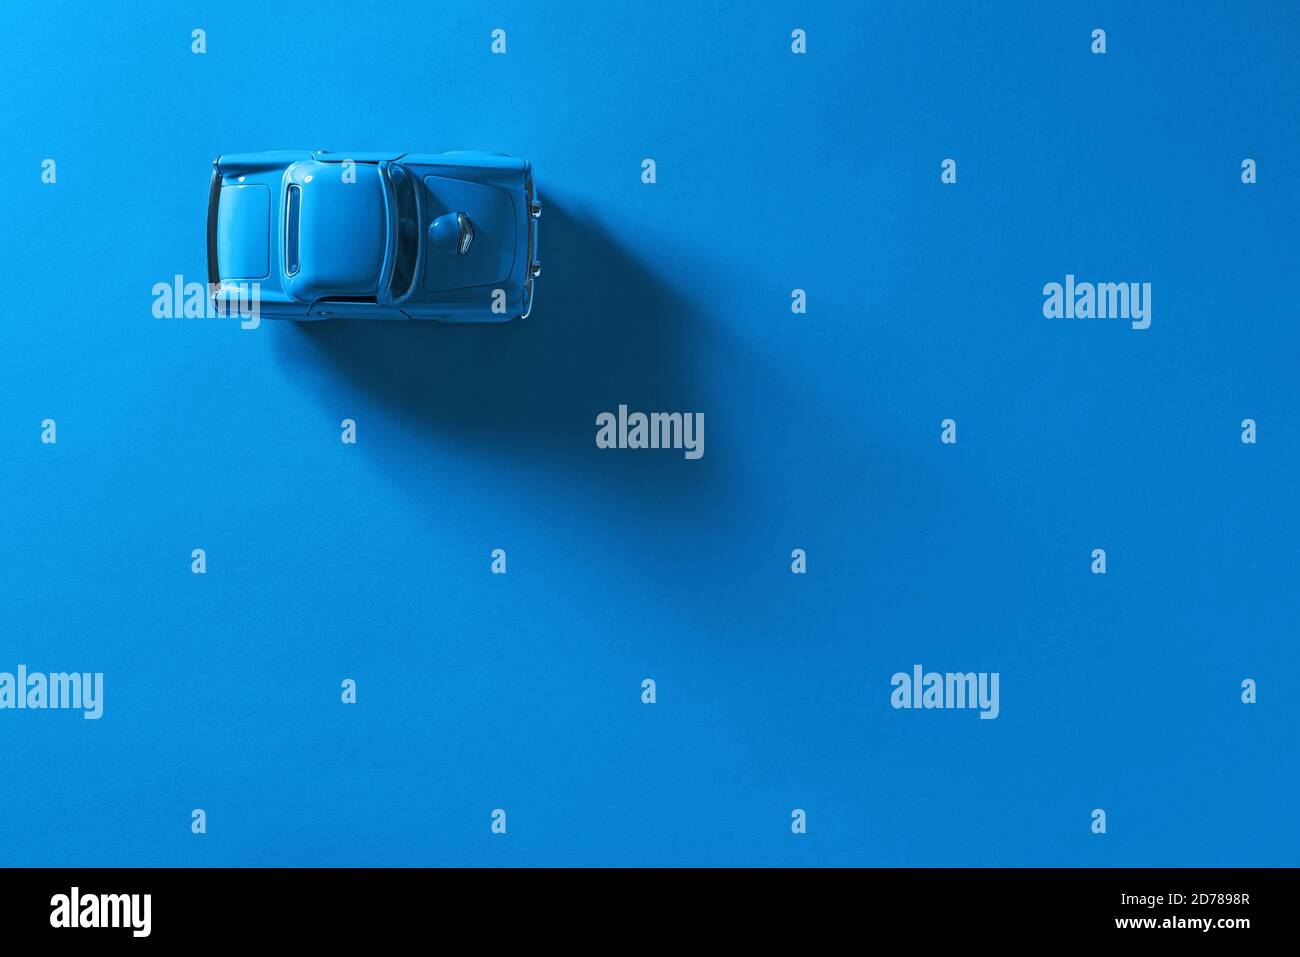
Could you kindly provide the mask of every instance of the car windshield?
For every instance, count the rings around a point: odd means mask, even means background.
[[[389,166],[389,173],[393,185],[397,209],[397,229],[395,259],[390,286],[391,297],[395,300],[400,299],[408,293],[413,283],[419,245],[420,234],[414,178],[400,165]]]

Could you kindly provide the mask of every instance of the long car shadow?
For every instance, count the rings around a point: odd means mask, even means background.
[[[620,484],[653,486],[657,501],[682,495],[696,500],[707,485],[716,492],[723,465],[706,429],[705,458],[687,462],[680,451],[597,451],[595,417],[624,403],[640,411],[707,411],[697,363],[704,362],[710,330],[673,288],[644,267],[600,221],[546,195],[538,246],[543,268],[531,317],[495,325],[339,320],[297,324],[277,337],[293,363],[325,364],[329,379],[336,373],[412,431],[412,439],[492,448],[493,453],[523,460],[523,465],[572,467],[595,480],[617,478]]]

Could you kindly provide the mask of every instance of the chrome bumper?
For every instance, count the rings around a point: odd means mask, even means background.
[[[535,282],[540,273],[540,264],[538,260],[538,222],[541,212],[541,205],[536,194],[531,172],[531,169],[525,178],[525,195],[528,214],[528,237],[523,309],[519,319],[526,319],[530,315],[533,305]]]

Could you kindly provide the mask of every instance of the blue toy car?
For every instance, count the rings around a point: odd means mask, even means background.
[[[261,316],[301,320],[333,318],[428,319],[455,322],[499,322],[529,315],[539,271],[537,222],[541,212],[529,162],[501,154],[461,151],[435,154],[338,153],[321,150],[310,152],[284,151],[223,155],[215,159],[208,200],[207,237],[208,283],[213,297],[234,297],[233,289],[258,284]]]

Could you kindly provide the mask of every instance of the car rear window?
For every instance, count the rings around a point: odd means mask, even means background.
[[[301,188],[296,185],[290,185],[288,192],[288,199],[286,217],[286,268],[289,275],[295,275],[299,270],[299,247]]]

